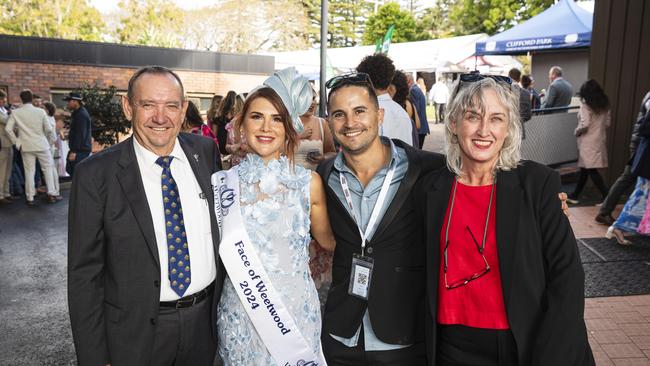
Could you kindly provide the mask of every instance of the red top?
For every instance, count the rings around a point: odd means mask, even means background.
[[[209,137],[210,138],[219,146],[218,140],[212,131],[207,125],[204,124],[199,127],[194,127],[191,129],[191,133],[195,134],[199,134],[205,137]]]
[[[451,202],[450,197],[440,236],[440,264],[438,294],[437,323],[449,325],[455,324],[488,329],[510,329],[504,304],[496,240],[496,190],[495,188],[487,231],[484,254],[490,267],[489,272],[463,286],[451,289],[446,289],[444,275],[444,259],[445,235]],[[472,238],[472,233],[480,248],[482,244],[486,218],[492,185],[482,186],[469,186],[458,183],[449,233],[447,281],[450,285],[460,280],[481,272],[487,267]]]

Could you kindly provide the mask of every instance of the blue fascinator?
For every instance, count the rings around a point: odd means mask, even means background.
[[[303,131],[303,125],[299,117],[307,111],[311,105],[313,96],[311,87],[307,78],[299,75],[294,67],[290,67],[276,72],[270,77],[264,81],[263,85],[271,88],[278,94],[289,112],[291,117],[294,129],[299,133]]]

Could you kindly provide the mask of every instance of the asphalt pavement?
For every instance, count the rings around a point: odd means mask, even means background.
[[[0,365],[76,365],[69,320],[66,291],[67,287],[67,218],[69,190],[63,190],[64,200],[52,205],[40,200],[37,207],[29,207],[22,201],[16,201],[0,206]]]

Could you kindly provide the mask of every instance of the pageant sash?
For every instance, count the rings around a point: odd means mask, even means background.
[[[229,170],[214,173],[211,178],[215,200],[214,208],[218,223],[221,237],[219,254],[243,307],[269,352],[279,366],[327,366],[322,351],[315,355],[302,335],[278,292],[274,288],[245,229],[240,209],[239,180],[237,166]]]

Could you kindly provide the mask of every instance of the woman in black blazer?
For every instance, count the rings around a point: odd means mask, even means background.
[[[560,190],[560,176],[549,168],[531,161],[520,161],[521,129],[517,106],[518,98],[511,90],[510,78],[466,73],[461,78],[452,95],[445,124],[447,167],[424,176],[416,189],[421,190],[419,204],[425,223],[427,246],[427,304],[426,321],[427,345],[430,365],[445,366],[535,365],[552,366],[594,365],[583,318],[584,308],[584,276],[575,239],[567,218],[562,212],[558,194]]]

